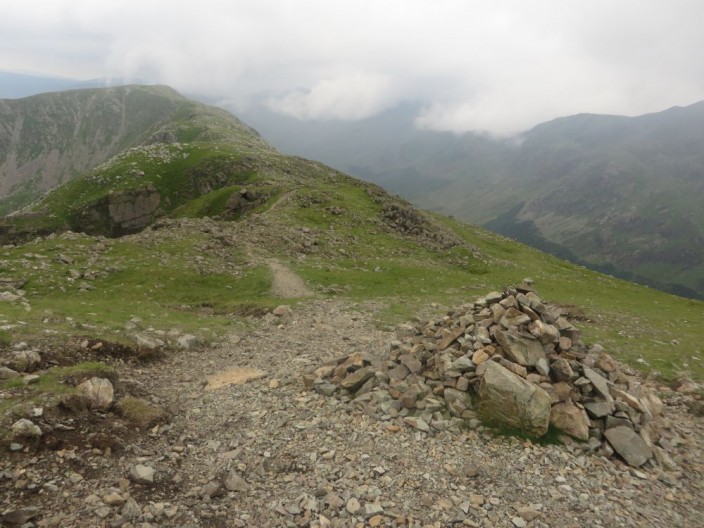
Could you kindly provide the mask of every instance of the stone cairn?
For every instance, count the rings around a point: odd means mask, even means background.
[[[352,354],[328,362],[304,376],[305,386],[319,393],[351,401],[378,418],[412,427],[428,433],[461,427],[478,428],[483,421],[486,425],[515,429],[536,438],[545,435],[551,425],[561,433],[564,441],[582,441],[583,448],[608,457],[618,456],[631,466],[660,465],[670,470],[674,464],[662,446],[668,446],[663,436],[662,402],[597,345],[587,348],[581,340],[580,332],[563,314],[559,307],[544,303],[533,290],[531,281],[527,278],[521,286],[501,293],[493,292],[442,317],[413,325],[401,325],[397,331],[397,339],[381,357]]]

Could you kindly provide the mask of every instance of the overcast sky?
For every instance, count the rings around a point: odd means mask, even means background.
[[[704,0],[201,0],[186,2],[178,0],[0,0],[0,70],[81,78],[137,78],[171,85],[183,92],[204,94],[228,102],[235,112],[258,100],[272,109],[304,119],[357,119],[370,116],[403,101],[422,101],[426,108],[418,118],[419,126],[452,131],[483,130],[505,136],[557,116],[585,112],[636,115],[704,100]]]

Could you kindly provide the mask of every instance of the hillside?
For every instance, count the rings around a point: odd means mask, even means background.
[[[212,218],[231,234],[250,228],[248,250],[283,256],[309,282],[324,290],[363,298],[369,295],[398,299],[400,308],[416,297],[415,307],[436,296],[460,300],[469,291],[506,286],[532,275],[546,296],[584,311],[599,310],[601,317],[586,315],[586,319],[609,321],[609,327],[593,326],[600,339],[609,335],[628,348],[628,339],[618,339],[623,314],[648,324],[624,323],[633,330],[667,332],[659,341],[680,340],[677,357],[688,357],[699,352],[695,333],[688,341],[686,324],[672,335],[667,318],[662,319],[660,307],[683,311],[682,320],[698,321],[701,303],[687,301],[585,270],[471,226],[447,218],[418,211],[399,198],[389,196],[378,186],[361,182],[321,164],[277,153],[255,132],[225,111],[168,94],[167,100],[177,100],[181,109],[172,120],[155,122],[149,143],[128,149],[52,191],[21,214],[10,216],[0,222],[3,243],[33,240],[39,234],[51,235],[39,244],[55,248],[56,235],[65,231],[82,232],[97,244],[103,236],[112,238],[149,229],[182,229],[180,219]],[[674,356],[656,358],[671,374],[678,365]],[[144,251],[121,238],[113,242],[127,251]],[[5,265],[5,269],[14,269],[19,274],[25,266]],[[658,346],[649,343],[655,357]],[[409,305],[403,314],[413,315]],[[640,343],[631,351],[644,350]],[[644,308],[657,304],[657,310]]]
[[[633,118],[584,114],[562,118],[539,125],[513,141],[493,139],[472,134],[456,135],[415,130],[413,122],[419,107],[404,107],[358,123],[301,122],[262,111],[249,113],[247,119],[279,148],[319,158],[366,180],[376,182],[421,206],[475,223],[557,255],[600,270],[691,297],[704,296],[704,220],[699,202],[704,187],[704,102],[689,106]]]
[[[172,131],[177,134],[191,135],[195,133],[187,123],[188,115],[196,103],[187,100],[168,87],[126,86],[113,88],[75,90],[38,95],[19,99],[0,100],[0,216],[14,211],[39,197],[42,193],[99,165],[126,149],[162,140],[163,125],[177,119],[183,120],[183,129]],[[219,112],[211,108],[210,113],[214,116]]]
[[[156,123],[150,141],[127,149],[59,187],[0,225],[0,377],[0,473],[1,521],[12,526],[30,521],[55,526],[153,524],[167,526],[409,526],[463,524],[473,526],[582,525],[605,517],[627,526],[628,512],[637,509],[652,524],[687,525],[704,501],[700,418],[694,417],[701,392],[704,305],[590,271],[455,219],[421,211],[373,184],[363,182],[317,162],[280,154],[234,117],[218,109],[185,100],[173,119]],[[576,358],[596,342],[625,365],[613,382],[638,394],[653,390],[666,400],[666,413],[656,421],[669,436],[665,458],[629,469],[614,454],[563,438],[567,445],[505,437],[476,420],[476,413],[447,417],[441,408],[419,409],[434,426],[426,430],[396,403],[371,399],[378,391],[328,395],[329,386],[311,390],[303,384],[312,370],[373,357],[376,361],[394,347],[411,350],[419,338],[404,321],[415,321],[430,341],[444,337],[444,325],[461,318],[476,297],[517,284],[530,276],[551,310],[578,325],[585,342],[565,344],[565,355]],[[619,411],[632,422],[642,418],[621,401]],[[433,380],[438,397],[445,389],[442,381]]]

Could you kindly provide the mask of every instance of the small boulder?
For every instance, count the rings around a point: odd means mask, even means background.
[[[83,382],[77,387],[79,392],[85,396],[86,402],[89,409],[106,410],[111,406],[114,400],[114,389],[111,382],[107,379],[103,378],[93,377]]]
[[[6,380],[16,378],[20,376],[20,373],[10,368],[0,366],[0,380]]]
[[[42,436],[42,431],[40,427],[31,421],[27,419],[23,418],[18,420],[12,424],[11,429],[15,437],[32,437],[36,438]]]
[[[7,367],[20,373],[27,372],[31,372],[38,368],[41,362],[41,356],[37,351],[31,350],[22,350],[13,352],[11,358],[6,363]]]
[[[23,525],[35,517],[40,514],[40,509],[36,507],[29,507],[20,509],[6,511],[0,518],[0,524],[15,525]]]
[[[138,484],[145,484],[149,485],[154,483],[154,478],[155,470],[151,467],[140,464],[138,464],[130,468],[129,473],[129,479]]]
[[[373,368],[369,367],[365,367],[348,374],[340,383],[340,388],[355,392],[361,388],[364,383],[374,376],[375,373]]]
[[[177,340],[177,344],[180,349],[185,350],[192,350],[196,348],[200,344],[198,339],[195,335],[188,334],[180,336]]]
[[[560,382],[569,382],[574,374],[569,361],[563,358],[559,358],[553,362],[550,366],[550,374],[553,380]]]
[[[244,479],[239,476],[234,470],[230,470],[224,483],[226,489],[230,491],[241,492],[247,491],[247,485]]]

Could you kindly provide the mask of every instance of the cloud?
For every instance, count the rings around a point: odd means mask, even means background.
[[[499,135],[510,134],[552,117],[585,111],[634,115],[704,99],[704,33],[700,28],[704,15],[704,3],[699,0],[594,0],[582,3],[576,0],[502,0],[468,2],[464,0],[354,0],[201,0],[195,5],[160,0],[114,0],[105,3],[80,0],[35,0],[5,4],[0,22],[0,69],[85,78],[143,79],[172,85],[180,91],[230,101],[236,110],[263,99],[273,109],[303,119],[361,119],[405,101],[423,102],[427,110],[417,119],[420,126],[445,130],[486,130]]]
[[[394,101],[391,95],[391,81],[387,76],[362,72],[355,72],[348,74],[343,74],[332,78],[319,80],[311,89],[296,90],[282,97],[274,97],[269,99],[267,106],[271,109],[303,120],[320,119],[332,119],[355,120],[369,117],[384,109]]]

